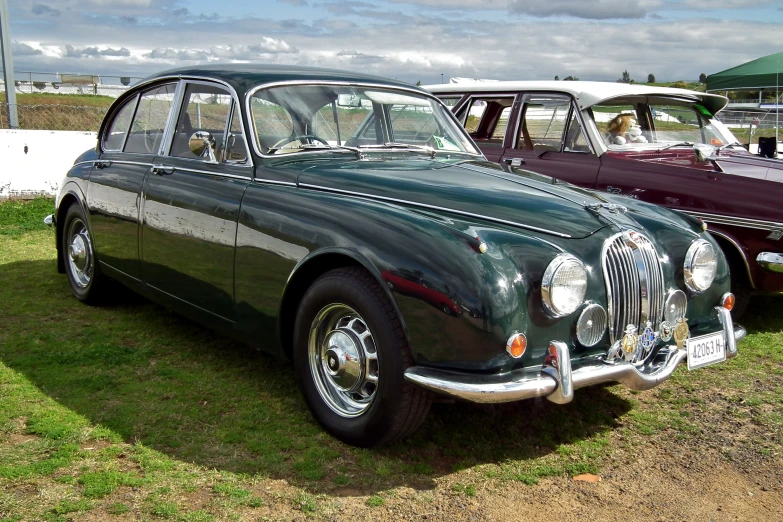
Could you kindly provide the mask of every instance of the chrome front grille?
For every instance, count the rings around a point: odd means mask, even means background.
[[[634,231],[624,231],[608,239],[604,245],[602,257],[603,270],[608,296],[608,312],[611,344],[621,337],[627,325],[631,324],[637,327],[639,332],[643,331],[648,321],[652,323],[654,331],[659,331],[663,311],[665,295],[662,268],[654,247],[647,237]]]

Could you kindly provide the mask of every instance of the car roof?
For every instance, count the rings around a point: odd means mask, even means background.
[[[147,83],[156,79],[172,77],[195,78],[208,78],[221,80],[233,86],[241,97],[249,89],[259,85],[278,82],[308,81],[319,82],[347,82],[379,84],[391,87],[402,87],[410,89],[421,90],[417,87],[405,82],[382,77],[334,69],[287,65],[243,63],[226,63],[220,64],[199,65],[169,69],[147,77],[142,83]]]
[[[705,106],[713,115],[724,108],[729,101],[726,97],[715,94],[694,91],[683,89],[663,87],[641,84],[631,84],[612,82],[574,81],[461,81],[456,83],[428,85],[423,88],[437,94],[472,92],[544,91],[554,91],[567,93],[573,96],[579,105],[580,109],[585,109],[604,101],[615,98],[626,96],[644,96],[659,95],[690,99]]]

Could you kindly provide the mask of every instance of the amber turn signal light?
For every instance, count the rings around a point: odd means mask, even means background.
[[[735,295],[729,292],[723,295],[721,301],[721,305],[726,309],[730,311],[732,310],[735,304]]]
[[[510,336],[507,342],[506,350],[512,357],[517,358],[521,357],[524,353],[526,349],[527,343],[526,336],[521,333],[516,332]]]

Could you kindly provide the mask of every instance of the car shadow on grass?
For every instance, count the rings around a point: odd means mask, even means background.
[[[0,264],[0,311],[5,323],[0,346],[0,362],[22,374],[44,394],[93,423],[110,429],[130,444],[140,444],[160,452],[162,457],[226,471],[283,479],[313,491],[341,495],[369,494],[401,486],[425,489],[434,487],[435,479],[457,470],[482,465],[483,473],[532,482],[545,475],[572,474],[595,470],[608,445],[607,434],[619,426],[618,418],[629,411],[633,405],[604,386],[579,390],[572,404],[557,406],[544,399],[484,407],[462,403],[435,403],[426,423],[413,437],[390,447],[368,450],[346,446],[325,433],[311,416],[299,392],[292,366],[199,326],[144,299],[127,295],[113,305],[101,307],[86,306],[72,298],[65,276],[57,274],[53,260]],[[19,418],[30,414],[18,411]]]
[[[783,314],[780,313],[783,308],[783,295],[765,295],[752,298],[744,315],[735,321],[747,329],[749,333],[759,333],[780,332],[783,328]]]

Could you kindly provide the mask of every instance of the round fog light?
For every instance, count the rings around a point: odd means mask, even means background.
[[[687,307],[687,298],[685,293],[680,289],[670,291],[666,299],[664,307],[664,319],[671,324],[675,324],[680,319],[685,318]]]
[[[576,328],[576,333],[577,339],[582,346],[587,347],[591,347],[595,345],[603,338],[607,325],[607,314],[603,307],[597,304],[591,304],[584,308],[577,321]]]
[[[731,311],[735,304],[735,297],[733,293],[727,292],[722,296],[721,301],[722,306],[729,311]]]
[[[526,349],[527,343],[525,334],[520,333],[516,332],[510,336],[507,342],[506,350],[512,357],[517,358],[521,357],[524,353]]]

